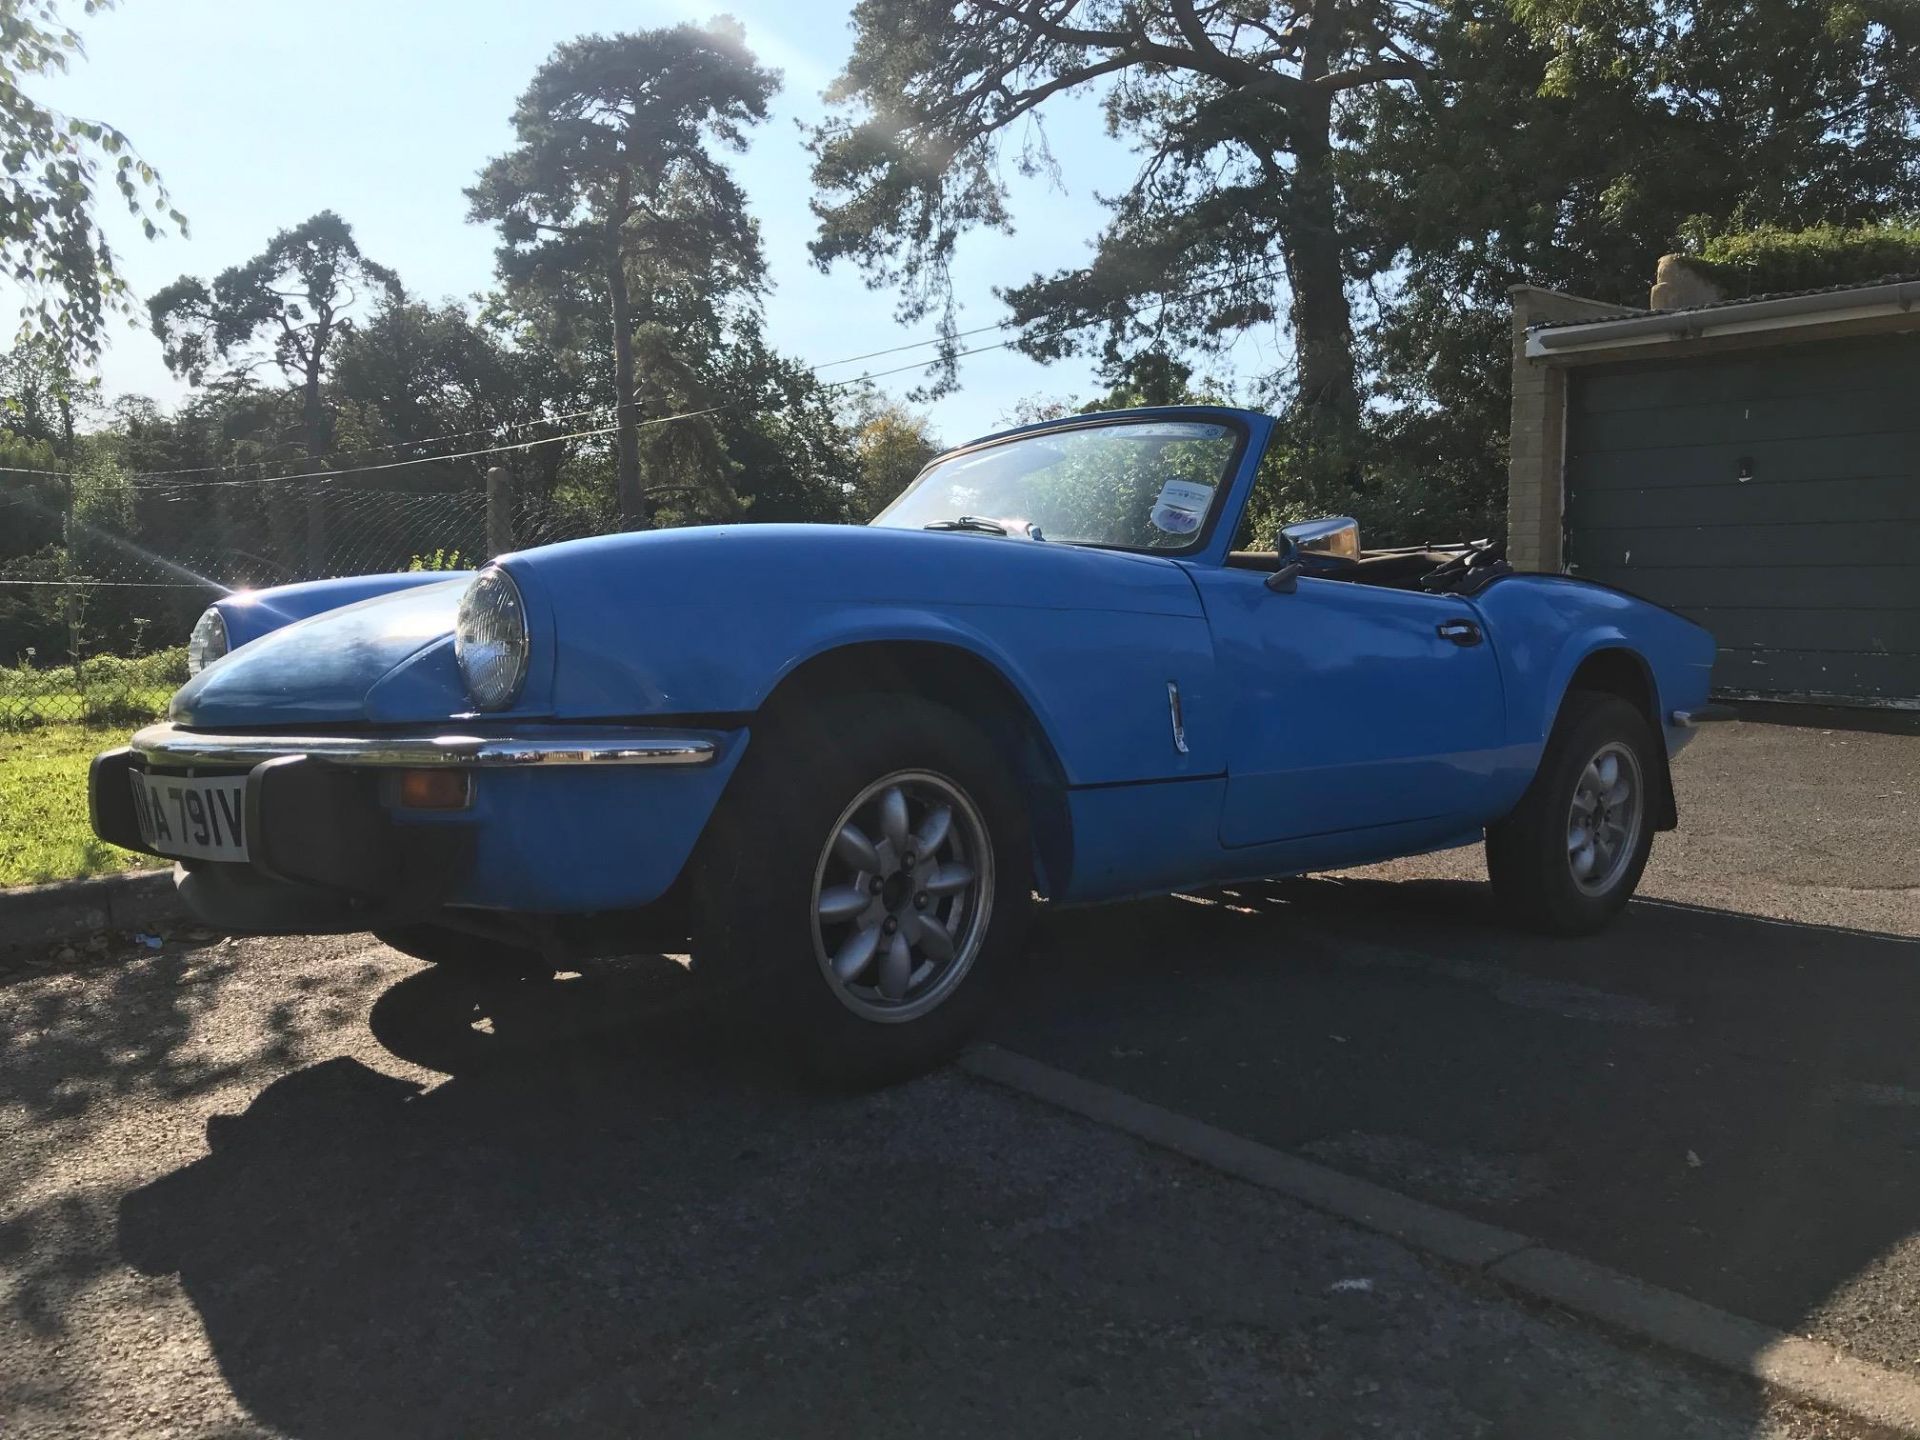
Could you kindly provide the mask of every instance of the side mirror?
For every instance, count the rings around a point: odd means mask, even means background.
[[[1292,539],[1301,552],[1357,561],[1362,555],[1358,523],[1352,517],[1332,516],[1297,522],[1284,527],[1283,534]]]
[[[1276,549],[1280,563],[1277,569],[1268,575],[1265,584],[1268,590],[1277,593],[1294,593],[1297,589],[1297,580],[1305,568],[1299,557],[1299,550],[1292,536],[1283,530],[1276,540]]]

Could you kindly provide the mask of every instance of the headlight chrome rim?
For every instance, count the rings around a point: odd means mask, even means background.
[[[197,675],[229,652],[230,645],[224,619],[216,607],[208,607],[198,618],[190,634],[187,649],[187,669],[190,677]]]
[[[460,599],[455,630],[455,655],[470,701],[477,710],[494,711],[506,708],[516,701],[527,676],[530,642],[525,603],[510,574],[496,566],[489,566],[474,577]]]

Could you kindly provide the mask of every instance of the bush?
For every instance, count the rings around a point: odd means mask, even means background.
[[[1825,224],[1798,231],[1766,226],[1742,233],[1696,238],[1688,263],[1734,297],[1865,283],[1889,277],[1920,275],[1920,218],[1852,226]]]
[[[406,568],[408,572],[427,572],[458,571],[474,568],[459,549],[437,548],[430,552],[413,554]]]
[[[136,724],[159,717],[172,693],[187,679],[185,648],[179,647],[134,658],[103,656],[63,666],[0,668],[0,727],[11,729],[29,728],[51,722],[76,721],[93,724]]]

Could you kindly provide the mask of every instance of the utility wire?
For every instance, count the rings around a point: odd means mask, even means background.
[[[840,360],[825,362],[809,368],[816,374],[820,370],[934,345],[938,345],[979,334],[1010,328],[1020,322],[1008,319],[957,332],[949,336],[943,335],[902,344],[853,356]]]
[[[342,459],[406,449],[479,434],[492,434],[543,425],[555,424],[584,416],[606,413],[612,406],[599,405],[522,421],[511,421],[376,446],[370,446],[342,452]],[[263,459],[252,461],[238,461],[206,466],[184,467],[139,472],[127,478],[135,480],[158,479],[296,463],[282,459]],[[0,466],[0,473],[58,477],[72,475],[72,471]],[[259,479],[294,478],[264,476]]]
[[[606,413],[612,406],[600,405],[522,421],[511,421],[376,446],[363,447],[341,453],[343,458],[349,459],[400,450],[483,434],[493,434],[561,422],[586,416]],[[219,472],[236,469],[294,463],[286,460],[265,459],[216,465],[141,472],[130,478],[143,480]],[[295,478],[274,476],[260,479]],[[41,471],[31,473],[65,473]]]
[[[319,470],[285,475],[202,482],[202,486],[247,485],[311,479],[332,479],[347,475],[389,470],[424,464],[452,461],[487,455],[527,450],[569,440],[614,434],[619,426],[609,425],[515,444],[485,447],[449,454],[420,457],[336,470]],[[739,402],[725,402],[710,407],[636,421],[635,428],[642,429],[717,413]],[[150,477],[136,475],[127,478],[131,481]]]
[[[909,371],[925,369],[932,362],[919,361],[875,372],[864,372],[857,376],[835,381],[822,382],[822,388],[835,389],[861,384],[871,380]],[[956,359],[988,352],[1012,348],[1021,342],[1017,338],[1009,340],[953,352],[951,358]]]
[[[1275,278],[1282,272],[1270,270],[1254,275],[1242,276],[1206,289],[1163,296],[1149,304],[1162,308],[1178,300],[1200,299],[1240,285]],[[823,382],[823,388],[838,388],[912,370],[924,369],[934,361],[922,361],[835,381]],[[953,359],[1017,347],[1027,336],[1016,336],[1008,340],[953,352]],[[1006,321],[961,333],[953,338],[1011,327],[1017,322]],[[1097,317],[1064,327],[1066,333],[1088,328],[1102,323],[1105,317]],[[1127,310],[1129,317],[1136,316],[1148,305]],[[895,350],[871,352],[876,356],[895,353]],[[915,348],[905,345],[896,349]]]
[[[616,433],[617,423],[528,441],[371,464],[201,483],[206,486],[276,483],[310,479],[325,479],[530,450],[546,445]],[[349,455],[381,453],[475,434],[492,433],[604,413],[613,407],[600,406],[532,420],[455,432],[356,451]],[[1018,322],[1009,320],[802,368],[817,378],[821,370],[1014,327]],[[253,461],[211,466],[140,472],[125,477],[129,483],[194,474],[218,473],[285,462]],[[1240,285],[1274,278],[1281,272],[1273,270],[1238,277],[1206,289],[1162,296],[1149,304],[1162,308],[1179,300],[1200,299]],[[822,383],[823,389],[839,389],[922,368],[937,362],[929,359]],[[635,428],[646,428],[715,414],[741,404],[735,399],[695,410],[638,420]],[[951,359],[1014,348],[1026,337],[1016,336],[1008,340],[952,352]],[[65,478],[73,472],[0,465],[0,473]],[[1068,333],[1098,325],[1103,316],[1064,327]],[[1141,307],[1128,309],[1129,316],[1138,315]]]

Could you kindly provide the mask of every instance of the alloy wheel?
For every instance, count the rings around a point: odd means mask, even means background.
[[[993,906],[993,852],[981,814],[966,793],[948,777],[918,770],[893,772],[870,784],[848,805],[826,838],[816,865],[812,898],[814,950],[824,976],[840,1000],[863,1018],[881,1022],[907,1022],[935,1008],[961,983],[981,948]]]
[[[1575,886],[1587,896],[1605,896],[1615,887],[1631,863],[1639,842],[1643,815],[1644,788],[1639,761],[1630,745],[1614,740],[1605,745],[1586,763],[1576,781],[1568,815],[1566,838],[1568,863]]]

